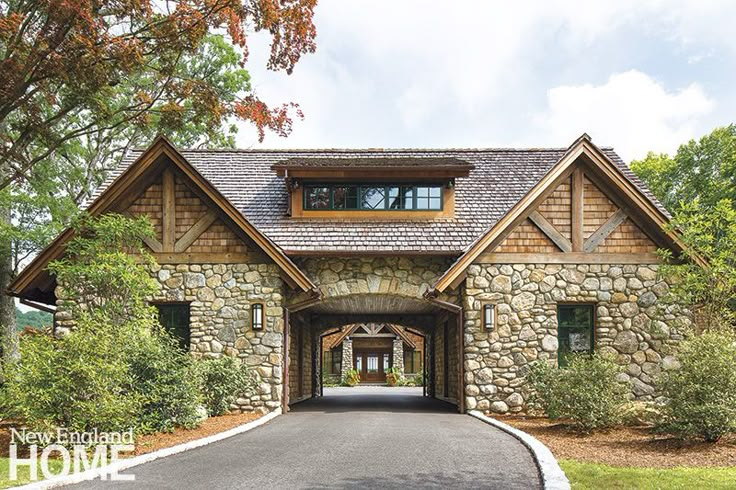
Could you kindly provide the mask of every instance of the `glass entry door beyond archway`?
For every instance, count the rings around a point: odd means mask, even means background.
[[[368,383],[386,383],[386,373],[392,365],[392,360],[391,351],[385,350],[380,351],[364,351],[354,352],[353,358],[354,367],[360,374],[361,382]]]

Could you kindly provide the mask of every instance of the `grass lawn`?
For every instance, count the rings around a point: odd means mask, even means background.
[[[0,488],[6,488],[16,486],[30,482],[29,477],[29,467],[26,465],[22,465],[18,467],[18,479],[13,481],[9,480],[9,458],[4,457],[0,457]],[[49,470],[55,474],[58,474],[62,467],[63,462],[60,460],[49,459]],[[39,479],[44,479],[39,465],[38,470],[38,475]]]
[[[600,464],[583,462],[565,459],[560,460],[560,464],[571,483],[573,490],[602,489],[690,489],[702,488],[713,489],[731,489],[736,488],[736,467],[722,468],[689,468],[681,467],[664,469],[656,468],[617,467]]]

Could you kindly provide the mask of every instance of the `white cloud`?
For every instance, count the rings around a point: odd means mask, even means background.
[[[458,0],[448,7],[446,2],[422,0],[356,2],[321,0],[317,8],[317,53],[303,57],[292,76],[265,70],[266,37],[252,36],[249,66],[258,95],[272,105],[288,101],[299,102],[307,119],[295,122],[293,134],[286,140],[269,135],[259,144],[252,129],[244,125],[238,143],[242,146],[270,147],[525,146],[565,146],[584,130],[592,134],[598,143],[615,145],[627,157],[640,157],[643,150],[671,150],[686,139],[704,133],[733,116],[736,96],[730,95],[734,75],[718,77],[713,65],[734,63],[736,57],[730,19],[734,8],[724,1],[699,0],[591,2],[587,0],[541,0],[520,3]],[[593,103],[600,111],[584,110]],[[593,112],[609,116],[592,117]],[[582,97],[586,102],[570,101]]]
[[[548,108],[535,117],[535,124],[545,135],[545,140],[570,141],[586,131],[600,144],[614,143],[619,153],[624,159],[641,158],[650,150],[672,152],[682,143],[698,134],[696,130],[700,118],[712,110],[715,104],[703,91],[699,85],[694,83],[682,89],[670,91],[644,73],[634,70],[612,75],[606,83],[596,86],[588,84],[571,86],[560,86],[548,90]]]

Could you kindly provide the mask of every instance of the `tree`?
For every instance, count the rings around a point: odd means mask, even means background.
[[[70,222],[78,206],[100,182],[128,147],[146,143],[156,131],[173,134],[177,143],[186,145],[231,146],[233,141],[234,127],[221,130],[234,118],[254,123],[262,140],[267,129],[285,137],[291,131],[292,111],[302,117],[295,103],[271,109],[252,92],[247,73],[242,69],[247,59],[246,28],[269,33],[272,40],[268,68],[290,72],[303,54],[314,51],[316,30],[311,20],[317,0],[259,0],[243,3],[239,0],[136,0],[132,2],[44,0],[0,0],[0,291],[4,291],[24,259],[31,256]],[[0,292],[0,324],[4,358],[16,351],[14,301]]]
[[[67,141],[146,118],[158,102],[164,118],[176,119],[185,110],[204,108],[222,121],[231,116],[254,122],[262,137],[265,128],[288,134],[290,121],[287,106],[271,110],[252,93],[231,101],[221,100],[205,79],[194,81],[177,69],[181,58],[195,54],[210,31],[225,30],[232,43],[242,50],[242,64],[247,60],[246,27],[270,33],[272,41],[268,67],[291,72],[302,54],[314,51],[315,28],[312,19],[316,0],[259,0],[243,3],[239,0],[135,0],[130,2],[78,0],[1,0],[0,5],[0,190],[29,173],[34,165],[46,159]],[[129,87],[127,94],[115,89],[121,82]]]
[[[673,213],[684,202],[692,202],[697,199],[704,208],[712,208],[723,199],[729,199],[732,203],[736,203],[736,125],[732,124],[715,130],[698,141],[692,140],[680,147],[674,157],[664,154],[649,153],[645,159],[631,162],[631,170],[646,183],[658,199]]]
[[[712,331],[736,326],[736,210],[730,200],[724,198],[712,207],[703,206],[697,199],[693,202],[684,202],[676,213],[668,226],[679,232],[684,249],[680,262],[670,263],[671,251],[660,251],[666,260],[661,267],[662,274],[672,279],[668,303],[686,307],[693,312],[699,330]]]
[[[20,329],[27,327],[37,328],[38,329],[50,327],[53,322],[53,316],[49,313],[41,311],[35,310],[24,312],[17,308],[16,309],[16,313],[17,323]]]

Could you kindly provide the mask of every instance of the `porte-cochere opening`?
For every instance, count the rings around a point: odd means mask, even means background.
[[[435,411],[459,410],[462,399],[461,392],[460,347],[462,340],[459,335],[457,314],[426,300],[380,294],[359,294],[328,299],[289,315],[287,342],[289,355],[286,398],[289,410],[365,410],[398,411],[412,409]],[[361,382],[355,387],[342,387],[349,374],[357,374]],[[391,386],[388,374],[396,375],[401,381],[398,386]]]

